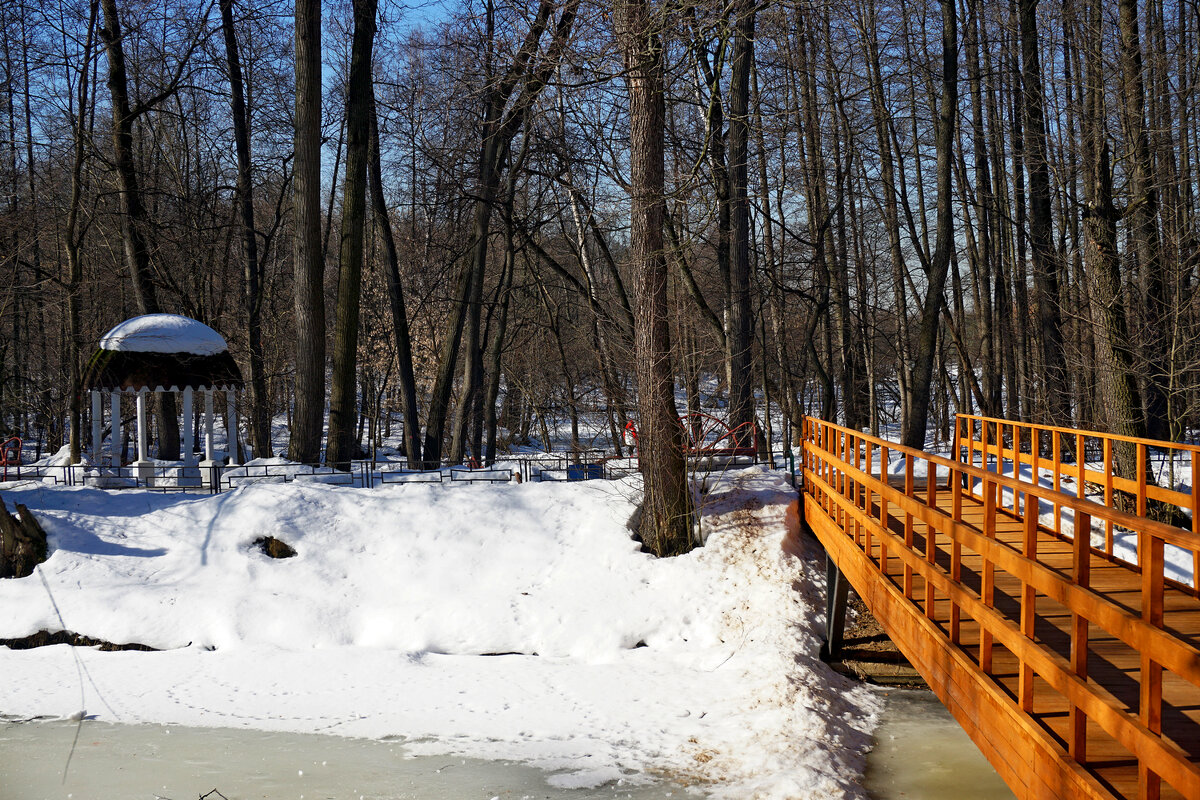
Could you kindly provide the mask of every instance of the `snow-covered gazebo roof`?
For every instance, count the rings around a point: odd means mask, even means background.
[[[103,336],[85,371],[84,384],[87,388],[119,391],[203,389],[236,389],[242,384],[241,373],[229,352],[225,339],[215,330],[193,319],[174,314],[149,314],[129,319],[115,326]]]

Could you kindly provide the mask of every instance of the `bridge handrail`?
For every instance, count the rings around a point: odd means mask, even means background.
[[[1007,419],[959,412],[954,415],[958,418],[993,423],[998,423],[1004,426],[1011,426],[1015,424],[1023,428],[1047,432],[1053,432],[1072,435],[1081,434],[1087,437],[1104,438],[1136,444],[1143,443],[1153,447],[1165,449],[1173,449],[1192,452],[1200,452],[1200,444],[1194,444],[1147,438],[1141,438],[1087,429],[1082,429],[1027,422],[1017,422]]]
[[[1142,530],[1166,542],[1191,551],[1200,550],[1200,534],[1159,521],[1103,505],[1094,501],[1014,478],[955,460],[911,448],[826,421],[806,416],[804,420],[875,445],[885,447],[892,454],[901,454],[980,480],[985,480],[1014,492],[1014,503],[1027,492],[1039,498],[1090,516],[1110,520],[1120,527],[1135,531]],[[812,441],[802,434],[806,442]]]
[[[1004,645],[1021,664],[1016,701],[1023,713],[1033,713],[1033,675],[1040,676],[1066,700],[1071,712],[1067,749],[1074,762],[1085,763],[1087,720],[1091,719],[1149,770],[1188,796],[1200,796],[1200,769],[1174,741],[1162,737],[1163,679],[1164,669],[1200,688],[1200,652],[1164,626],[1164,542],[1200,550],[1200,538],[1191,532],[959,462],[919,451],[821,420],[805,417],[802,432],[802,471],[805,491],[857,552],[865,552],[873,570],[887,575],[889,553],[904,564],[903,595],[915,604],[913,574],[922,576],[925,588],[925,615],[932,617],[937,592],[951,603],[949,639],[958,644],[960,614],[965,612],[980,625],[979,670],[990,673],[993,641]],[[1090,585],[1090,536],[1074,536],[1070,576],[1039,560],[1037,548],[1038,515],[1043,499],[1075,510],[1079,531],[1090,530],[1093,515],[1138,532],[1138,550],[1143,556],[1141,579],[1142,611],[1140,617],[1093,590]],[[1140,702],[1134,709],[1089,677],[1087,663],[1088,624],[1094,624],[1141,654]],[[1052,598],[1074,615],[1069,658],[1035,640],[1036,597]],[[1019,626],[994,609],[995,570],[1000,569],[1021,583]],[[994,538],[1004,488],[1012,489],[1013,515],[1023,521],[1024,542],[1020,549]],[[961,520],[962,477],[978,480],[984,504],[984,521],[980,531]],[[950,538],[951,569],[938,564],[937,535],[926,535],[924,554],[913,545],[913,521],[920,519],[929,530]],[[979,591],[961,582],[957,572],[965,548],[983,559]],[[887,482],[889,454],[899,453],[905,458],[904,490]],[[936,507],[939,470],[945,473],[953,499],[950,515]],[[929,466],[925,503],[915,493],[913,461],[924,460]],[[904,519],[904,538],[890,528],[892,520]],[[874,449],[880,449],[879,476],[872,475]],[[875,563],[873,536],[879,545],[879,564]],[[870,497],[879,496],[877,516]]]
[[[1200,457],[1200,446],[1160,440],[1144,439],[1108,433],[1013,421],[971,414],[956,414],[954,444],[956,458],[965,458],[965,463],[974,464],[977,452],[983,465],[991,455],[996,458],[998,472],[1006,459],[1012,463],[1014,475],[1020,477],[1021,465],[1029,465],[1036,483],[1046,471],[1050,472],[1054,488],[1061,491],[1064,479],[1075,482],[1075,495],[1084,498],[1088,484],[1098,487],[1092,494],[1102,496],[1104,507],[1115,508],[1122,492],[1131,497],[1136,516],[1147,516],[1152,500],[1187,510],[1191,515],[1190,526],[1193,533],[1200,535]],[[1186,492],[1157,484],[1151,475],[1150,449],[1188,454],[1192,491]],[[1131,466],[1136,477],[1128,478],[1115,474],[1115,442],[1134,446]],[[1085,451],[1088,440],[1098,440],[1101,444],[1101,470],[1089,469]],[[1105,520],[1105,554],[1115,558],[1114,520]],[[1193,583],[1200,584],[1200,548],[1191,547]],[[1042,456],[1041,434],[1048,434],[1050,456]],[[1065,452],[1075,453],[1073,465],[1063,462]],[[1055,532],[1060,533],[1060,515],[1055,514]],[[1028,455],[1021,452],[1023,443],[1030,449]],[[1006,431],[1012,440],[1005,443]],[[1068,447],[1062,447],[1064,436]],[[995,435],[989,437],[989,427]]]
[[[814,445],[827,462],[837,461],[839,469],[864,486],[871,484],[876,492],[886,495],[890,503],[900,506],[904,511],[932,524],[932,515],[944,516],[950,523],[948,532],[955,538],[974,545],[973,550],[1017,577],[1028,575],[1046,579],[1035,586],[1043,593],[1065,603],[1067,599],[1081,599],[1091,602],[1097,601],[1109,604],[1114,613],[1101,612],[1102,619],[1092,619],[1095,623],[1116,637],[1124,640],[1130,624],[1137,628],[1145,622],[1089,590],[1080,591],[1079,585],[1071,583],[1051,568],[1018,552],[1007,544],[986,538],[967,525],[920,501],[910,490],[899,489],[849,464],[836,453],[810,440],[805,440],[805,452],[812,452]],[[942,464],[950,470],[952,486],[955,472],[976,476],[998,487],[1009,486],[1043,500],[1037,488],[930,454],[915,450],[827,422],[816,420],[818,424],[853,438],[881,445],[888,452],[898,451]],[[1187,654],[1176,665],[1200,686],[1200,651],[1167,634],[1167,638],[1185,648]],[[1092,505],[1097,511],[1118,514],[1149,528],[1171,527],[1157,521],[1139,518],[1064,494],[1065,499],[1077,502],[1080,508]],[[813,477],[829,488],[837,491],[825,478],[809,470],[806,465],[804,478]],[[1042,488],[1041,492],[1054,495],[1053,490]],[[1060,598],[1058,586],[1065,587]],[[1186,536],[1193,536],[1185,531],[1179,531]]]
[[[1200,532],[1200,493],[1180,491],[1148,480],[1149,450],[1188,453],[1193,488],[1200,482],[1200,445],[1134,437],[1089,430],[1079,430],[961,413],[956,415],[955,452],[958,457],[966,450],[967,463],[972,463],[977,452],[985,459],[994,454],[1001,460],[1010,459],[1016,466],[1027,464],[1037,473],[1048,469],[1053,476],[1055,488],[1059,489],[1064,478],[1074,481],[1080,496],[1086,491],[1085,483],[1103,486],[1105,505],[1113,506],[1115,490],[1135,497],[1139,515],[1144,515],[1151,499],[1192,511],[1193,531]],[[1114,465],[1115,452],[1114,443],[1134,445],[1137,477],[1131,479],[1115,474]],[[1068,452],[1081,453],[1088,440],[1100,440],[1102,470],[1089,469],[1085,459],[1076,455],[1074,463],[1061,460]],[[1034,446],[1043,433],[1049,435],[1051,455],[1043,457],[1040,446]],[[1011,431],[1011,444],[1004,441],[1005,431]],[[1021,452],[1022,443],[1030,446],[1028,455]],[[989,426],[997,432],[995,438],[988,437]],[[1063,448],[1064,436],[1068,446]]]

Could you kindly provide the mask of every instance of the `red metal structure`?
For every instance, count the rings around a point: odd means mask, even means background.
[[[724,421],[707,413],[695,412],[678,418],[684,430],[684,452],[688,458],[755,458],[757,454],[757,422],[751,421],[732,428]],[[638,435],[634,423],[630,420],[625,427],[625,443],[635,448],[638,443]]]
[[[3,480],[8,481],[8,468],[11,466],[18,467],[18,477],[21,464],[21,458],[22,440],[18,437],[14,436],[0,444],[0,467],[3,471]]]

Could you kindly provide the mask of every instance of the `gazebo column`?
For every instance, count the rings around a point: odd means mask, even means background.
[[[148,459],[148,438],[147,389],[139,389],[136,396],[137,426],[137,446],[138,458],[135,466],[137,478],[149,485],[153,485],[154,479],[154,466]]]
[[[111,465],[116,468],[121,468],[122,425],[121,418],[121,393],[118,389],[111,392],[111,414],[112,428],[110,440],[110,451]]]
[[[182,392],[182,447],[183,467],[180,474],[179,486],[195,487],[201,484],[202,476],[197,468],[197,461],[195,456],[194,413],[194,389],[190,386],[185,386]]]
[[[227,387],[225,392],[227,401],[227,417],[226,417],[228,428],[227,432],[228,446],[228,462],[231,466],[237,464],[238,444],[238,422],[236,414],[235,393],[232,388]]]
[[[213,411],[214,405],[213,388],[209,387],[203,390],[205,401],[204,417],[205,443],[205,460],[201,462],[202,481],[206,487],[213,489],[217,478],[216,473],[217,463],[214,457],[215,453],[214,446],[214,416]]]
[[[100,460],[103,413],[103,405],[100,391],[96,389],[90,389],[91,401],[91,411],[92,417],[91,421],[92,439],[90,451],[93,465],[98,465]]]
[[[196,463],[194,449],[193,404],[193,390],[191,386],[183,388],[182,397],[183,437],[183,459],[185,467],[194,467]]]

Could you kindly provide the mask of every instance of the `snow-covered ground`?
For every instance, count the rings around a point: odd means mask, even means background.
[[[148,722],[402,738],[412,753],[522,760],[553,772],[558,785],[592,785],[640,774],[665,774],[721,798],[863,797],[859,782],[879,709],[877,696],[831,672],[816,657],[823,599],[817,553],[785,554],[785,508],[796,497],[778,473],[754,469],[729,475],[704,496],[703,523],[706,545],[681,558],[657,559],[641,552],[628,527],[639,496],[638,480],[458,486],[410,485],[359,489],[312,484],[257,484],[214,496],[56,488],[34,483],[3,488],[3,500],[29,505],[49,532],[52,555],[30,578],[0,582],[0,639],[62,628],[113,642],[142,642],[162,652],[106,652],[61,646],[18,651],[0,648],[0,715],[85,716],[109,722]],[[299,551],[291,560],[270,560],[251,544],[270,534]]]

